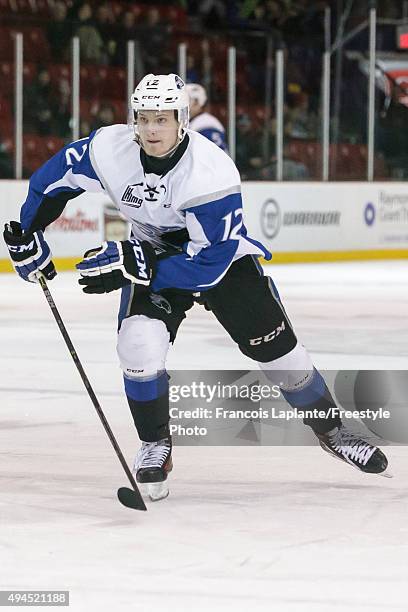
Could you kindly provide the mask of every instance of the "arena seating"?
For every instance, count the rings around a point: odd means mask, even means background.
[[[151,6],[156,6],[162,19],[170,23],[176,24],[180,27],[184,27],[187,22],[186,11],[181,6],[161,5],[154,5],[154,3],[130,3],[117,0],[111,0],[109,4],[115,18],[119,18],[122,13],[128,10],[133,10],[139,18],[143,18]],[[0,14],[6,18],[26,17],[30,18],[43,17],[48,17],[52,15],[53,0],[0,0]],[[70,0],[61,0],[66,4],[68,9],[72,7],[74,1]],[[95,8],[101,3],[96,0],[90,0],[90,4]]]
[[[24,78],[24,86],[29,85],[35,77],[40,66],[49,70],[54,95],[59,97],[63,84],[65,89],[71,87],[71,65],[53,62],[44,27],[52,13],[53,0],[0,0],[0,11],[2,18],[0,29],[0,140],[6,148],[13,148],[10,142],[14,131],[13,117],[14,83],[14,48],[15,32],[24,33],[24,61]],[[228,36],[215,35],[210,38],[196,35],[186,29],[187,15],[183,8],[167,5],[156,5],[162,20],[174,26],[168,50],[176,58],[178,43],[186,42],[189,56],[195,57],[197,67],[202,60],[203,46],[208,48],[212,65],[212,88],[211,111],[227,126],[227,49],[234,41]],[[113,109],[116,122],[127,122],[126,101],[126,71],[124,67],[89,64],[82,63],[80,71],[80,103],[81,119],[92,125],[102,104],[110,105]],[[265,108],[259,92],[249,84],[249,61],[243,45],[237,45],[237,116],[244,113],[250,116],[254,130],[261,130],[265,124]],[[340,143],[331,147],[331,176],[339,180],[356,180],[365,178],[367,160],[366,146]],[[306,165],[311,178],[321,179],[321,146],[319,142],[293,139],[288,145],[287,151],[291,158]],[[63,143],[59,138],[30,134],[25,136],[24,167],[31,172],[53,152],[53,147]],[[113,15],[118,20],[124,11],[133,10],[140,22],[154,4],[127,3],[122,0],[111,0],[109,4]],[[386,172],[384,161],[379,157],[376,161],[376,176],[384,176]],[[69,9],[72,5],[72,0],[64,0]],[[95,9],[101,3],[91,0]]]

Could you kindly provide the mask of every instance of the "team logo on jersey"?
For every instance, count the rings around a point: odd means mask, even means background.
[[[143,202],[143,198],[138,197],[134,192],[134,188],[137,187],[143,186],[143,182],[139,183],[128,185],[125,189],[120,200],[129,206],[136,208],[140,208]]]
[[[150,186],[149,184],[142,182],[138,183],[127,185],[121,197],[121,201],[128,206],[136,208],[140,208],[144,201],[153,203],[164,199],[168,190],[164,184]],[[164,208],[170,208],[172,203],[166,202],[162,204]],[[143,187],[143,190],[137,189]]]
[[[149,195],[145,196],[145,200],[149,202],[154,202],[158,201],[159,197],[164,197],[167,191],[166,187],[162,184],[158,186],[149,186],[146,182],[146,188],[144,189],[144,193]]]
[[[149,297],[152,303],[159,308],[165,310],[167,314],[171,314],[172,311],[170,303],[163,297],[157,294],[151,293]]]

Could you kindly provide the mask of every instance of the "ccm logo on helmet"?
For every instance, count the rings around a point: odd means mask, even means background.
[[[274,330],[266,335],[262,337],[251,339],[249,341],[250,345],[252,345],[252,346],[261,344],[263,342],[269,342],[275,339],[279,334],[285,330],[285,323],[283,320],[280,326],[279,326]]]
[[[160,95],[144,95],[140,97],[143,99],[149,99],[147,100],[154,99],[160,99]]]

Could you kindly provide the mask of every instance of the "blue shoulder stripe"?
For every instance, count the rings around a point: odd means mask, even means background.
[[[64,147],[37,170],[32,176],[30,180],[28,195],[21,211],[21,222],[23,230],[27,231],[45,198],[51,198],[59,196],[63,193],[67,194],[67,200],[87,190],[92,191],[102,191],[103,187],[92,165],[89,154],[89,146],[96,132],[96,130],[87,137],[69,144]]]

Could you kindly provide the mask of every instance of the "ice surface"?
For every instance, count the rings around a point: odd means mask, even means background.
[[[326,456],[318,447],[232,448],[175,448],[170,498],[148,506],[147,514],[128,510],[115,501],[117,487],[128,484],[67,352],[40,287],[24,283],[13,275],[0,276],[0,412],[0,589],[69,589],[72,611],[203,611],[350,612],[407,610],[408,547],[407,500],[408,450],[404,447],[387,448],[395,477],[391,480],[363,475]],[[408,369],[408,263],[402,262],[277,266],[266,269],[273,275],[298,334],[321,368]],[[49,285],[105,412],[130,463],[138,444],[122,389],[122,380],[115,353],[115,330],[118,295],[86,296],[79,291],[73,274],[61,274]],[[227,369],[252,368],[251,362],[242,356],[209,313],[196,306],[183,324],[169,359],[169,369]]]

